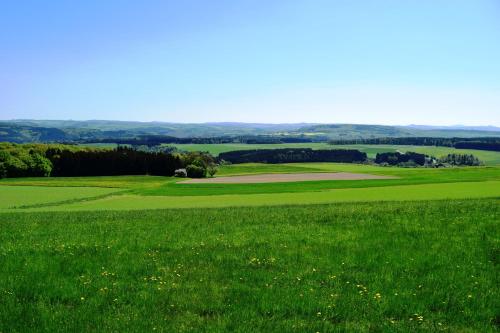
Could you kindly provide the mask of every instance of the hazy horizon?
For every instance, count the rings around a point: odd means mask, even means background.
[[[18,119],[0,119],[1,122],[44,121],[80,122],[121,122],[142,123],[146,124],[148,123],[171,124],[193,124],[197,125],[212,124],[233,124],[256,125],[333,125],[366,125],[385,126],[425,128],[425,127],[432,128],[457,128],[455,129],[463,128],[467,129],[474,128],[478,128],[500,130],[500,126],[490,125],[460,124],[441,125],[425,124],[396,124],[374,123],[338,123],[316,122],[257,122],[220,121],[194,122],[184,122],[160,121],[154,120],[150,121],[132,120],[106,119],[36,119],[20,118]]]
[[[432,126],[500,126],[500,4],[496,0],[460,1],[334,1],[231,1],[225,0],[210,2],[191,0],[182,2],[151,0],[141,2],[112,0],[104,2],[95,0],[71,4],[57,0],[43,3],[30,0],[21,3],[6,3],[0,15],[0,42],[3,48],[0,64],[0,120],[23,119],[113,119],[128,121],[188,123],[229,122],[280,124],[284,123],[367,124],[402,126],[414,124]]]

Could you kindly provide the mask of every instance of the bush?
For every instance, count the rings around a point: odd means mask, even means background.
[[[11,157],[4,162],[4,163],[7,173],[7,177],[24,177],[29,176],[28,169],[29,168],[27,164],[17,157],[13,156],[9,156]]]
[[[186,169],[176,169],[174,173],[174,176],[177,177],[183,178],[187,177],[187,173]]]
[[[218,169],[216,166],[216,165],[213,164],[208,166],[207,171],[210,177],[212,177],[217,173]]]
[[[200,167],[207,168],[207,167],[215,162],[213,156],[207,153],[201,152],[187,152],[183,155],[182,160],[184,165],[195,165]]]
[[[30,154],[31,158],[29,162],[29,166],[30,168],[29,172],[31,176],[41,177],[46,177],[50,176],[53,167],[51,161],[43,156],[37,153],[32,153],[34,154]]]
[[[191,164],[186,167],[187,176],[191,178],[205,178],[207,173],[207,169],[204,167],[192,164]]]

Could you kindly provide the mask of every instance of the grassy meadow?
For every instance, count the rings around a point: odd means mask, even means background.
[[[46,205],[55,202],[68,202],[85,200],[89,198],[96,198],[108,195],[118,191],[115,189],[111,189],[95,187],[54,187],[32,186],[0,186],[0,196],[2,199],[0,202],[0,209],[20,207],[27,205]]]
[[[384,167],[369,165],[324,163],[266,164],[242,164],[221,166],[218,176],[274,173],[345,172],[387,175],[394,179],[311,181],[251,184],[180,184],[178,178],[151,176],[134,176],[51,178],[13,178],[0,181],[0,332],[299,332],[497,332],[500,324],[498,257],[500,249],[500,166],[491,161],[488,166],[438,169]]]
[[[188,151],[205,151],[215,155],[225,152],[239,150],[266,149],[291,148],[333,149],[356,149],[366,153],[369,158],[374,158],[377,153],[390,152],[397,152],[395,151],[405,152],[410,151],[430,155],[438,158],[452,153],[461,154],[472,154],[479,158],[485,165],[496,165],[500,164],[500,152],[465,149],[456,149],[452,147],[428,146],[396,145],[371,145],[367,144],[347,145],[331,145],[325,142],[318,143],[301,143],[279,144],[242,144],[238,143],[230,144],[167,144],[164,146],[173,146],[181,150]]]
[[[373,332],[445,331],[450,332],[496,332],[499,321],[498,263],[500,206],[497,198],[477,200],[461,200],[369,203],[213,209],[83,212],[3,213],[0,220],[0,332],[115,331],[141,332],[148,331],[171,332],[336,332],[340,331]]]

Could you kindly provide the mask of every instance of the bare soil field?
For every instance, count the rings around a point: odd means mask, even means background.
[[[262,183],[285,182],[315,181],[328,180],[356,180],[379,179],[395,179],[396,177],[377,175],[340,172],[333,173],[302,173],[280,174],[264,174],[254,175],[234,176],[197,179],[192,179],[179,182],[184,184],[205,183],[223,184],[240,183]]]

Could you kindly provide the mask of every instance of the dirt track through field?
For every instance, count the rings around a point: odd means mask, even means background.
[[[186,184],[210,183],[219,184],[244,183],[262,183],[285,182],[315,181],[328,180],[355,180],[378,179],[394,179],[398,177],[383,176],[379,175],[363,174],[340,172],[335,173],[304,173],[282,174],[269,174],[249,175],[211,178],[193,179],[179,182],[179,183]]]

